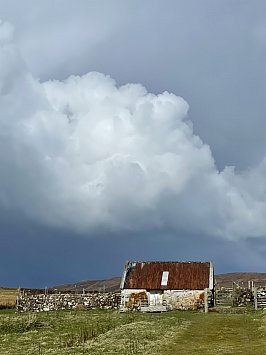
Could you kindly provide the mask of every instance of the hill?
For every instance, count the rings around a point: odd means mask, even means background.
[[[74,284],[70,284],[56,285],[50,288],[49,290],[56,290],[62,292],[73,292],[82,293],[83,291],[88,292],[92,292],[96,291],[100,292],[112,292],[119,291],[121,278],[119,277],[113,277],[115,278],[100,280],[85,280],[78,282]]]
[[[82,293],[83,291],[88,292],[98,291],[107,292],[119,291],[121,279],[120,277],[114,277],[114,278],[102,280],[85,280],[78,282],[75,284],[71,284],[57,285],[50,288],[50,290],[55,290],[62,292],[73,292]],[[266,286],[266,273],[259,273],[240,272],[236,273],[231,273],[221,274],[215,275],[215,280],[218,285],[222,287],[232,287],[232,283],[235,282],[241,286],[247,287],[249,281],[253,281],[256,286]]]
[[[217,284],[222,287],[232,287],[233,282],[237,283],[240,286],[247,287],[249,281],[253,281],[255,286],[266,286],[266,273],[246,272],[237,272],[233,273],[229,273],[217,275],[215,275],[215,279]]]

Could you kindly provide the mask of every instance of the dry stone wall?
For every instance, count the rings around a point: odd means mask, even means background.
[[[235,307],[248,306],[253,306],[254,304],[254,291],[250,289],[246,288],[236,287],[238,288],[225,288],[223,287],[215,290],[215,302],[216,306],[231,306]]]
[[[94,309],[98,308],[103,309],[118,309],[120,304],[120,300],[121,298],[120,293],[113,293],[102,293],[80,294],[42,294],[34,295],[20,294],[17,299],[16,308],[17,312],[30,312],[28,311],[37,312],[59,310],[87,309]]]

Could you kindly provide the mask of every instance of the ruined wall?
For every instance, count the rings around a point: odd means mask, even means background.
[[[160,305],[165,306],[170,310],[180,310],[199,309],[204,307],[204,290],[160,290],[148,291],[143,289],[139,290],[135,289],[124,289],[121,293],[121,308],[133,310],[134,309],[138,310],[142,306],[150,305],[152,306],[156,306]],[[209,291],[209,304],[211,304],[212,296]]]
[[[118,309],[120,302],[120,293],[94,293],[90,294],[44,294],[34,295],[20,294],[18,297],[16,306],[17,312],[26,312],[30,311],[37,312],[58,310],[85,309],[93,309],[97,308],[106,309]]]

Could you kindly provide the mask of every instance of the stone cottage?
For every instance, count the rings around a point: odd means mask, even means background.
[[[120,311],[134,310],[149,311],[163,311],[177,309],[195,309],[203,307],[204,303],[204,290],[208,288],[209,302],[212,304],[214,287],[214,271],[212,262],[138,262],[133,261],[126,262],[120,286],[121,290],[121,300]]]

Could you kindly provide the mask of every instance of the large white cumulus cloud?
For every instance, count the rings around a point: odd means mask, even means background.
[[[266,235],[266,183],[264,179],[266,168],[265,161],[252,170],[237,175],[232,167],[218,172],[209,147],[193,134],[192,125],[187,119],[188,105],[182,98],[167,92],[157,95],[147,93],[144,87],[138,84],[130,84],[120,87],[109,77],[99,73],[89,73],[81,77],[73,76],[62,82],[58,81],[39,82],[28,73],[12,41],[12,27],[6,23],[1,23],[0,34],[0,208],[20,211],[34,220],[53,226],[73,228],[85,232],[95,228],[109,228],[114,230],[168,228],[225,237],[232,239]]]

